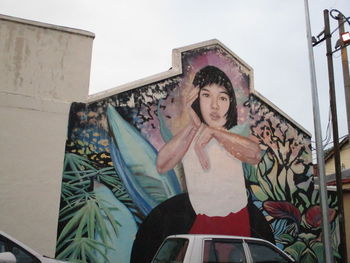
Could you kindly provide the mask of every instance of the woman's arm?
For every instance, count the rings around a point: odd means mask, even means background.
[[[164,173],[171,169],[175,167],[177,163],[179,163],[187,151],[198,129],[195,125],[188,125],[176,135],[168,142],[161,148],[158,154],[156,166],[159,173]]]
[[[202,122],[192,108],[192,103],[198,96],[199,89],[191,87],[185,87],[182,94],[183,113],[189,117],[189,123],[177,134],[161,148],[158,154],[156,166],[159,173],[163,173],[175,167],[177,163],[179,163],[187,151]]]
[[[260,161],[261,157],[261,152],[260,148],[258,144],[252,140],[246,137],[233,133],[229,132],[225,130],[221,130],[215,129],[213,135],[226,150],[238,159],[244,162],[251,164],[256,164]]]
[[[231,154],[236,158],[244,162],[251,164],[257,164],[260,159],[260,149],[258,144],[246,137],[233,133],[229,132],[226,130],[213,128],[211,127],[206,127],[199,136],[195,146],[195,149],[202,166],[205,170],[209,168],[209,162],[204,150],[205,147],[212,138],[214,138]]]

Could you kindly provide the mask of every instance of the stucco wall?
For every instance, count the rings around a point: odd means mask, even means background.
[[[89,32],[46,24],[0,15],[0,120],[1,124],[0,135],[0,229],[11,235],[43,254],[53,256],[55,249],[62,170],[63,157],[69,108],[71,101],[87,99],[92,45],[94,35]]]

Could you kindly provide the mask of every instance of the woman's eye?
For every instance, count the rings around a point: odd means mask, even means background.
[[[202,93],[202,96],[205,97],[209,97],[209,94],[207,93]]]
[[[220,97],[219,99],[222,101],[228,101],[228,98],[226,97]]]

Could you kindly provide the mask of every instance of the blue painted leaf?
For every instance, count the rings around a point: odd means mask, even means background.
[[[145,217],[157,204],[143,189],[132,174],[128,167],[125,163],[118,149],[113,142],[110,144],[111,148],[111,155],[115,168],[130,196],[133,201],[142,213]]]
[[[159,174],[156,168],[156,163],[157,153],[154,147],[143,138],[139,131],[123,119],[117,111],[110,105],[108,105],[107,112],[107,118],[111,134],[113,135],[115,145],[117,149],[111,149],[115,154],[113,161],[121,163],[115,165],[119,167],[118,172],[126,167],[128,172],[123,180],[129,180],[126,186],[129,192],[132,192],[131,188],[140,193],[141,198],[143,198],[147,204],[153,207],[157,204],[181,192],[180,187],[174,171],[171,171],[163,174]],[[139,200],[134,200],[137,206]],[[117,151],[118,150],[121,156],[118,156]]]

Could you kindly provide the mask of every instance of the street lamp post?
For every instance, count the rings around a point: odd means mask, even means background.
[[[330,234],[328,218],[328,207],[327,200],[328,200],[326,187],[325,180],[325,172],[324,155],[322,141],[320,114],[318,97],[316,77],[314,58],[312,43],[312,38],[310,20],[309,11],[308,0],[304,0],[305,10],[306,25],[307,35],[307,39],[309,58],[310,67],[311,83],[311,87],[313,110],[315,135],[316,147],[317,163],[319,174],[319,184],[320,198],[322,217],[323,239],[324,245],[325,263],[332,263],[332,250],[330,242]]]

